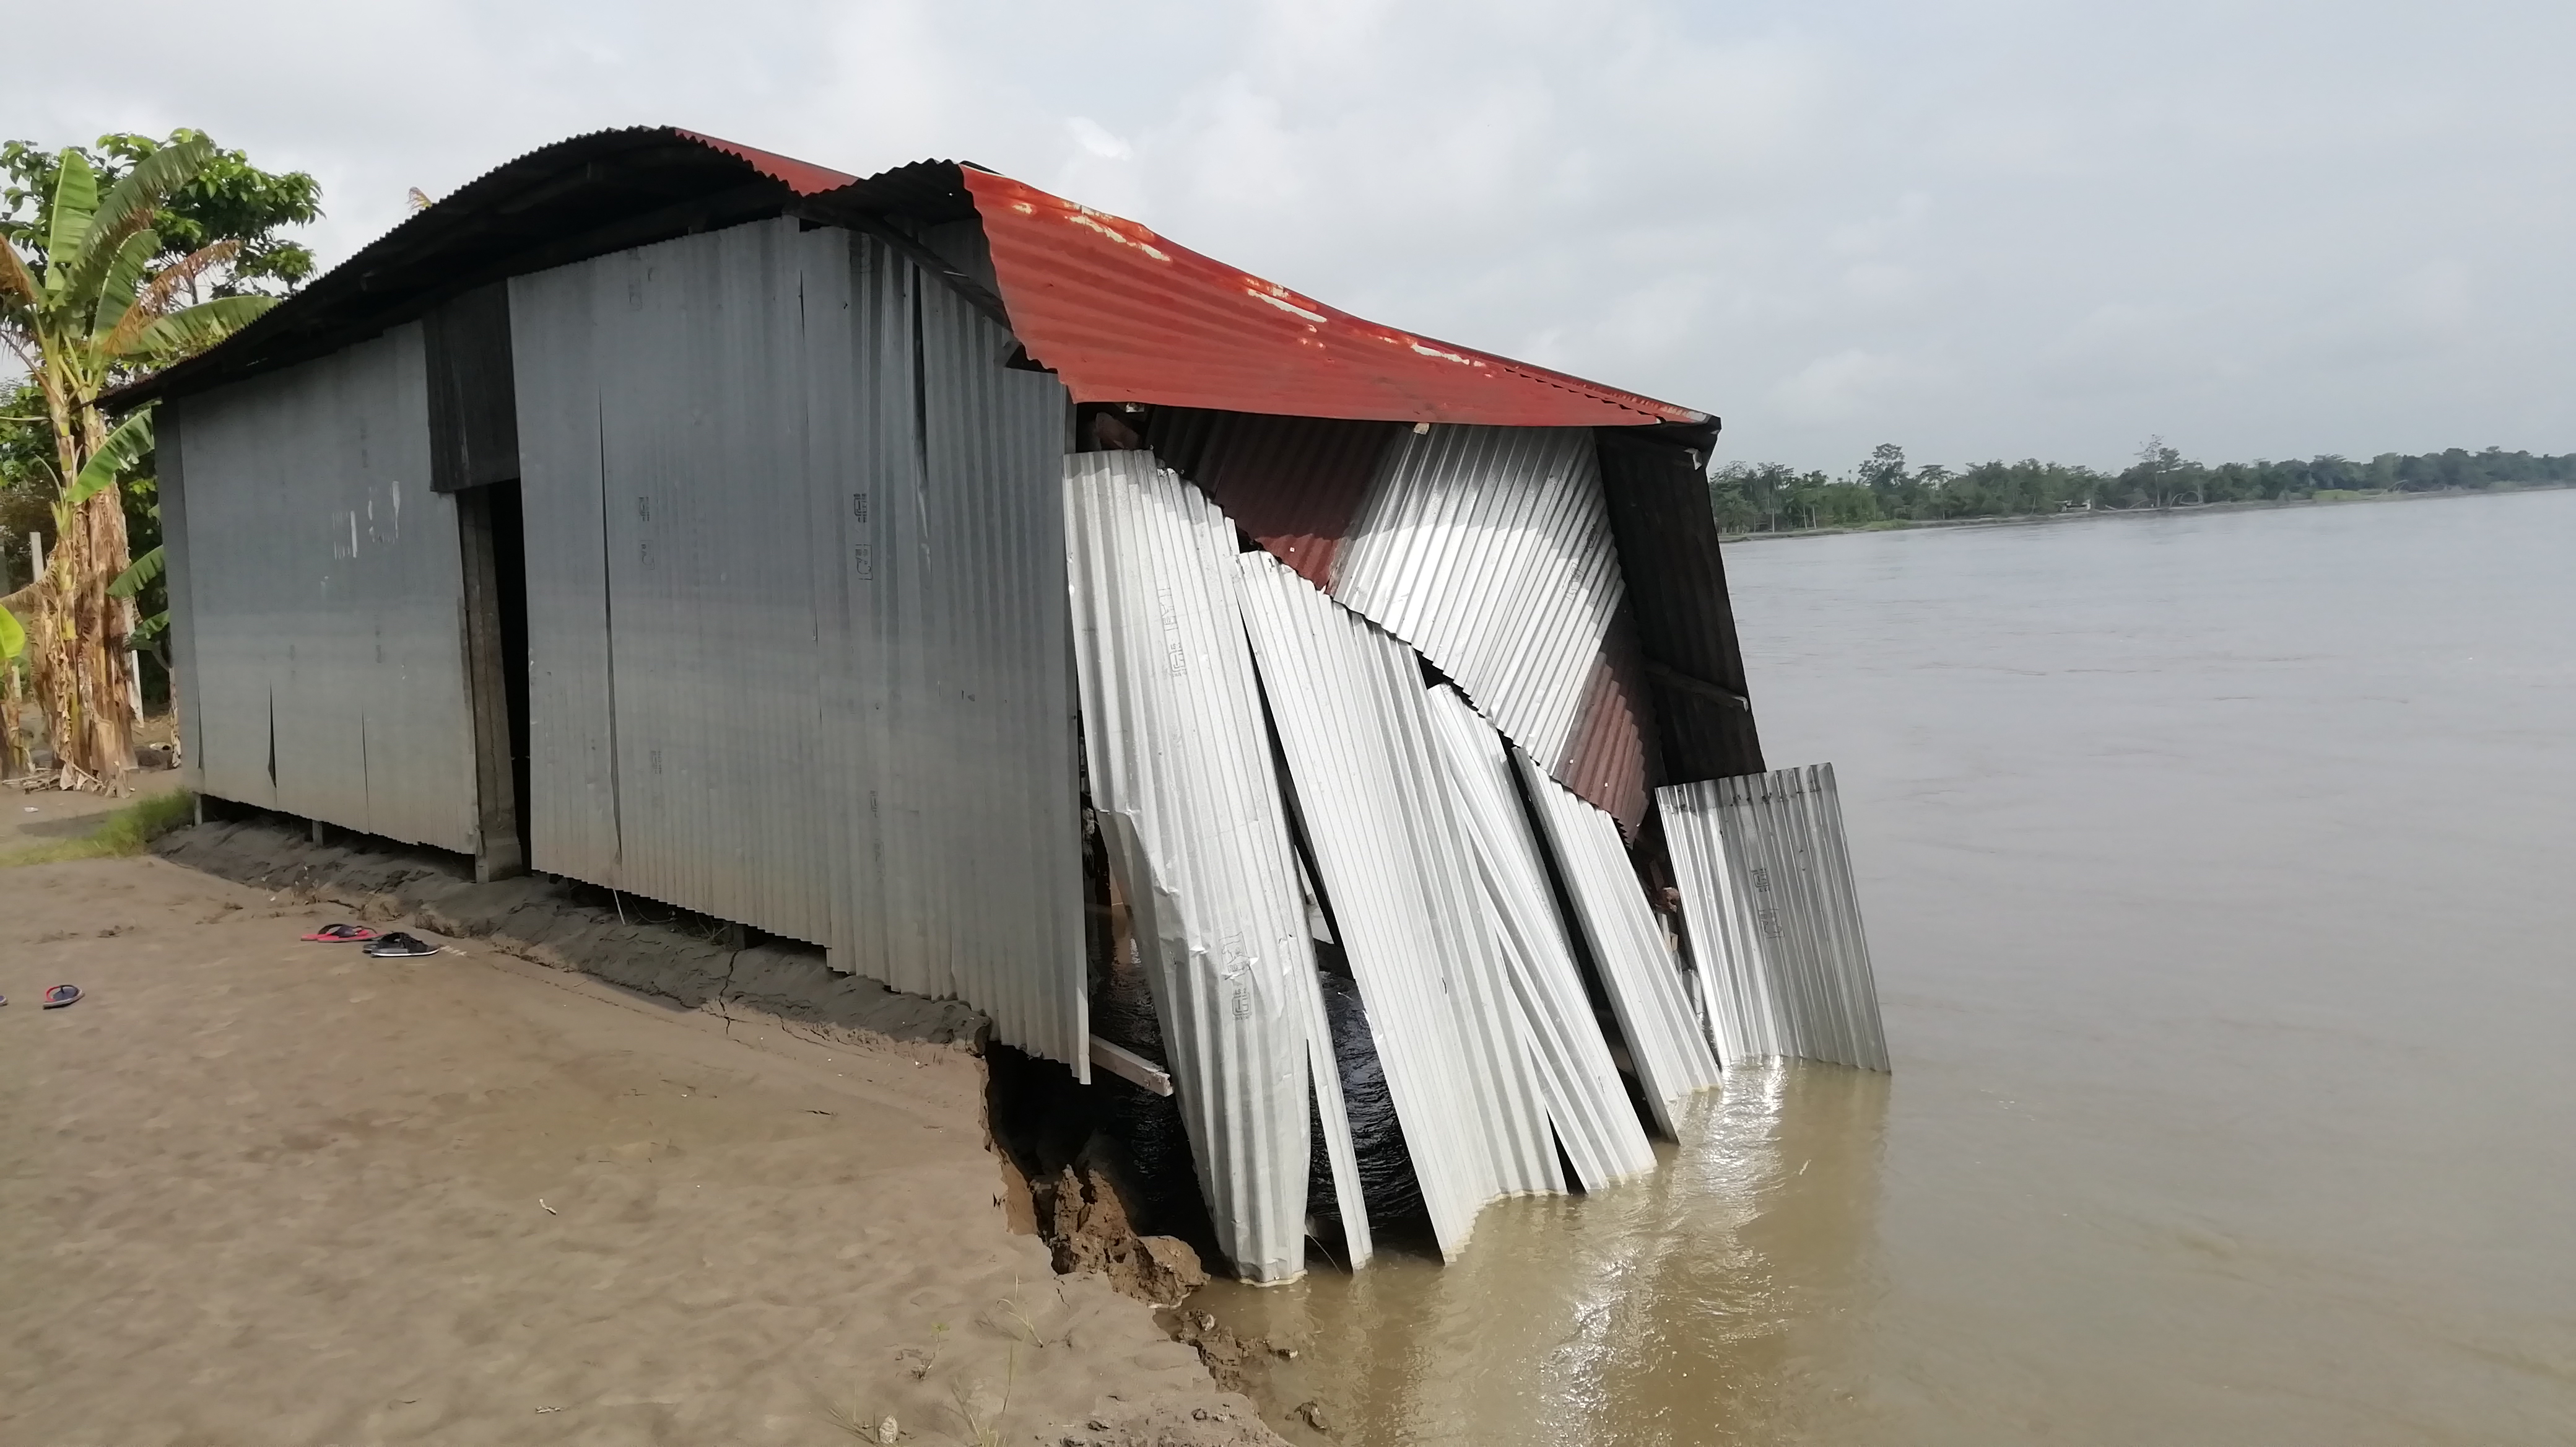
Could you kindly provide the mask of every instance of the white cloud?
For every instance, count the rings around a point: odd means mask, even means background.
[[[534,145],[607,125],[674,122],[862,173],[929,155],[974,159],[1142,220],[1175,239],[1366,315],[1720,412],[1733,454],[1842,469],[1883,439],[1930,460],[2038,454],[2108,464],[2159,430],[2208,458],[2484,444],[2576,448],[2576,392],[2563,340],[2576,320],[2576,273],[2561,258],[2576,217],[2576,105],[2556,69],[2576,47],[2576,7],[2523,0],[2468,7],[2315,0],[2105,7],[2068,0],[1871,0],[1835,7],[1655,0],[1258,0],[1227,8],[1154,0],[1075,7],[980,0],[737,0],[712,27],[702,5],[409,0],[366,6],[244,0],[147,88],[76,66],[15,76],[8,133],[52,144],[109,130],[202,126],[268,164],[315,170],[331,213],[314,240],[334,260],[399,219],[408,186],[440,194]]]

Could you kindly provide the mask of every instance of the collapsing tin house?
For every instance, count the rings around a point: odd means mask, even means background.
[[[508,163],[409,220],[219,347],[127,390],[119,402],[160,399],[160,472],[187,756],[203,794],[471,856],[484,878],[531,869],[635,894],[823,947],[833,967],[981,1008],[999,1041],[1091,1077],[1094,1060],[1173,1091],[1218,1242],[1247,1279],[1282,1280],[1304,1269],[1312,1155],[1353,1265],[1372,1249],[1334,1046],[1327,995],[1358,1002],[1434,1236],[1453,1255],[1493,1198],[1599,1186],[1653,1167],[1648,1143],[1733,1059],[1797,1053],[1886,1068],[1828,770],[1764,775],[1703,478],[1713,417],[1369,323],[994,172],[931,161],[863,179],[675,129],[582,136]],[[1089,1005],[1102,976],[1139,968],[1151,988],[1162,1059],[1094,1038]]]

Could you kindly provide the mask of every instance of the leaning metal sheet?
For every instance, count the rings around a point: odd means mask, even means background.
[[[1332,596],[1424,653],[1514,744],[1553,767],[1580,726],[1584,700],[1624,587],[1602,492],[1590,430],[1435,426],[1399,436],[1383,455],[1375,481],[1333,563]]]
[[[1473,844],[1488,904],[1508,966],[1527,1048],[1559,1140],[1587,1190],[1654,1168],[1654,1156],[1585,991],[1576,957],[1525,810],[1504,740],[1448,686],[1434,686],[1427,695],[1461,821]]]
[[[1667,787],[1658,793],[1719,1050],[1729,1063],[1771,1056],[1801,1057],[1886,1072],[1890,1063],[1848,855],[1833,771],[1830,764]]]
[[[1360,1199],[1348,1125],[1329,1044],[1277,777],[1233,586],[1234,529],[1209,500],[1142,451],[1078,454],[1063,460],[1074,631],[1093,801],[1151,979],[1201,1180],[1222,1243],[1243,1276],[1281,1281],[1302,1271],[1311,1088],[1321,1117],[1338,1200],[1353,1207]],[[1363,1211],[1351,1210],[1350,1254],[1364,1261],[1370,1245]]]
[[[1548,778],[1524,753],[1514,755],[1555,859],[1659,1129],[1676,1138],[1681,1104],[1689,1094],[1720,1084],[1721,1073],[1691,1007],[1682,977],[1661,926],[1657,925],[1613,820]]]
[[[1452,1258],[1464,1247],[1480,1207],[1497,1196],[1565,1189],[1544,1107],[1514,1019],[1514,1001],[1460,822],[1451,804],[1414,652],[1325,596],[1264,551],[1238,555],[1244,613],[1305,831],[1338,934],[1365,1003],[1380,1060],[1439,1244]]]
[[[475,851],[474,781],[461,626],[462,573],[454,501],[430,491],[426,371],[421,329],[415,323],[315,360],[184,400],[188,580],[181,607],[191,612],[198,764],[207,792],[378,835],[464,853]]]

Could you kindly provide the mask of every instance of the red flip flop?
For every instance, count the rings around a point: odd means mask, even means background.
[[[364,926],[345,923],[333,923],[322,926],[317,931],[300,936],[302,940],[308,942],[365,942],[374,940],[379,937],[377,932]]]
[[[46,988],[43,995],[43,1009],[55,1009],[71,1005],[82,998],[82,992],[76,985],[61,984]]]

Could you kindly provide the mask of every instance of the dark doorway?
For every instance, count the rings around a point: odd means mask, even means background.
[[[500,657],[507,725],[514,823],[523,862],[532,858],[531,837],[528,588],[525,563],[524,526],[520,483],[515,480],[489,487],[500,634]]]

